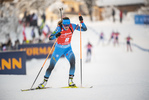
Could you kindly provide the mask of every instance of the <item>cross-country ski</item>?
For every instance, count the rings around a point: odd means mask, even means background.
[[[22,92],[27,91],[31,91],[38,90],[51,89],[49,88],[53,89],[52,88],[58,89],[56,88],[69,88],[67,89],[72,88],[93,88],[93,86],[88,87],[84,87],[72,86],[66,86],[64,87],[45,87],[41,88],[37,87],[38,88],[25,89],[21,89]]]
[[[52,87],[48,87],[38,88],[39,87],[35,88],[25,89],[21,89],[21,91],[27,91],[40,90],[50,88]]]

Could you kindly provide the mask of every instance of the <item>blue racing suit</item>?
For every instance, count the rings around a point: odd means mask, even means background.
[[[75,69],[75,56],[72,50],[71,45],[71,39],[70,39],[72,35],[74,30],[76,30],[80,31],[80,26],[79,26],[75,24],[70,24],[70,26],[68,30],[66,31],[62,25],[62,27],[58,26],[54,32],[53,32],[49,38],[51,40],[56,39],[56,34],[60,33],[58,32],[62,32],[62,33],[57,39],[59,39],[56,43],[54,52],[53,53],[51,57],[50,64],[46,71],[44,78],[45,76],[45,78],[49,78],[49,76],[50,76],[53,69],[55,65],[61,56],[64,55],[67,59],[69,61],[70,65],[69,75],[73,75],[74,77]],[[81,31],[86,31],[87,29],[86,25],[82,22],[81,25],[82,25],[81,27]],[[63,43],[63,39],[65,43],[61,44],[62,41]],[[66,35],[66,39],[64,38]]]

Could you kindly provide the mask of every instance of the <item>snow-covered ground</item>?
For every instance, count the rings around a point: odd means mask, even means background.
[[[48,82],[47,86],[53,87],[53,88],[42,90],[35,91],[21,92],[21,88],[22,89],[30,88],[43,63],[45,59],[33,59],[26,62],[27,75],[0,75],[0,100],[149,100],[149,52],[143,51],[133,46],[133,52],[127,52],[126,49],[125,40],[126,36],[130,35],[133,39],[132,43],[134,43],[144,48],[149,49],[149,30],[148,26],[134,25],[134,22],[125,22],[121,24],[120,22],[112,23],[111,21],[97,22],[91,22],[84,20],[88,28],[87,32],[82,32],[83,56],[83,86],[86,87],[93,86],[93,88],[87,88],[67,89],[59,88],[57,87],[67,86],[68,80],[69,64],[66,58],[61,58],[56,65]],[[73,35],[72,42],[72,48],[75,54],[76,58],[76,69],[74,81],[78,87],[80,84],[80,53],[79,46],[80,42],[79,31],[75,31]],[[112,30],[121,32],[120,33],[119,41],[120,39],[120,45],[114,47],[112,43],[107,45],[108,40],[112,31]],[[93,45],[93,52],[91,62],[85,63],[86,56],[86,50],[85,46],[89,40]],[[35,87],[42,82],[45,71],[49,64],[50,59],[48,59],[39,77],[34,86]],[[103,45],[98,43],[99,38],[99,34],[102,30],[105,35],[105,40]],[[55,29],[56,23],[50,24],[53,31]],[[76,23],[79,20],[72,19],[72,22]]]

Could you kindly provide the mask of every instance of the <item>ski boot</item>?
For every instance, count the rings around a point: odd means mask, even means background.
[[[75,82],[74,84],[73,79],[74,75],[69,75],[69,78],[68,83],[69,87],[76,87]]]
[[[46,86],[48,79],[49,78],[44,78],[43,82],[38,85],[38,88],[44,88]]]

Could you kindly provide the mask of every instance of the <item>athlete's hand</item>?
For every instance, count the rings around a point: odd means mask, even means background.
[[[83,22],[83,18],[84,17],[80,16],[79,17],[80,22]]]
[[[61,34],[61,32],[60,32],[56,34],[56,38],[58,38]]]
[[[51,34],[49,37],[49,40],[54,40],[52,39],[53,37]]]

